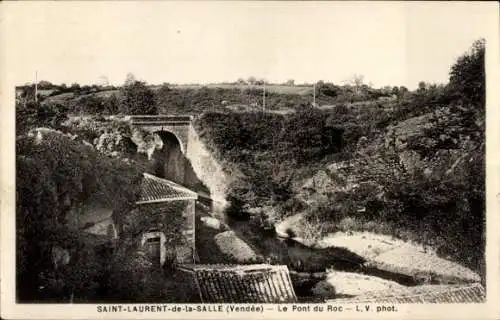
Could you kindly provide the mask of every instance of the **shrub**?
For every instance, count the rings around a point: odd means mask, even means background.
[[[141,174],[135,167],[119,159],[112,159],[99,154],[93,148],[71,138],[71,136],[52,130],[46,129],[37,131],[33,134],[18,137],[16,143],[17,154],[16,165],[16,207],[17,241],[18,245],[17,258],[21,266],[16,269],[20,290],[18,299],[49,299],[54,298],[49,296],[39,296],[38,286],[45,285],[39,275],[43,271],[48,269],[46,253],[55,245],[65,248],[80,248],[83,241],[78,233],[71,232],[66,225],[66,215],[90,198],[109,204],[117,212],[125,212],[135,201],[139,193]],[[91,279],[90,270],[77,269],[73,272],[80,272],[82,276],[68,277],[64,278],[66,287],[80,290],[84,296],[90,293],[82,283]],[[84,268],[87,264],[77,264],[76,268]]]

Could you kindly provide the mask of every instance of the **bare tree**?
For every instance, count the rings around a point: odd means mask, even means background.
[[[126,78],[124,84],[126,86],[127,86],[131,85],[137,81],[136,78],[133,73],[129,72],[128,74],[127,72]]]

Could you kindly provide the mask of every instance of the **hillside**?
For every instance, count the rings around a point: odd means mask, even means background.
[[[482,254],[476,249],[483,247],[483,225],[480,200],[475,198],[480,189],[466,190],[479,187],[484,174],[482,164],[483,144],[472,141],[470,136],[463,137],[453,149],[437,147],[424,151],[408,142],[425,139],[437,144],[443,135],[436,142],[428,133],[439,128],[432,113],[398,122],[385,128],[370,138],[362,134],[355,139],[348,124],[341,127],[323,127],[317,122],[318,131],[302,131],[297,127],[287,127],[288,122],[297,124],[297,117],[304,122],[327,118],[323,112],[312,110],[308,112],[285,116],[254,114],[207,114],[198,119],[198,127],[207,145],[214,145],[213,152],[243,173],[244,177],[233,184],[228,197],[234,205],[227,213],[237,219],[250,219],[261,214],[273,224],[292,214],[305,214],[309,224],[303,224],[294,232],[304,238],[337,231],[371,231],[431,245],[442,255],[468,265],[476,270],[481,268]],[[335,138],[326,140],[320,133],[331,132]],[[468,215],[469,210],[474,210],[477,215]],[[355,145],[347,139],[358,141]]]
[[[124,158],[141,170],[151,170],[150,156],[157,146],[157,136],[132,127],[118,115],[128,114],[194,114],[193,125],[200,153],[208,154],[220,170],[217,174],[208,169],[202,174],[216,186],[221,175],[232,177],[219,193],[230,204],[225,212],[224,237],[208,231],[204,236],[215,244],[230,245],[237,236],[242,247],[256,249],[259,259],[274,259],[293,267],[294,272],[326,270],[339,257],[356,257],[356,267],[349,265],[349,272],[365,272],[382,277],[390,273],[403,274],[404,280],[430,276],[432,282],[476,281],[485,279],[485,160],[484,43],[479,42],[451,68],[449,84],[439,86],[423,83],[414,92],[402,87],[375,89],[363,84],[338,86],[330,83],[317,83],[316,106],[311,105],[310,92],[299,86],[271,86],[266,97],[266,111],[262,107],[262,88],[238,85],[177,86],[166,84],[155,88],[137,80],[118,88],[91,87],[43,88],[51,92],[34,102],[32,87],[23,87],[17,101],[17,132],[20,137],[36,127],[49,127],[69,133],[70,141],[76,140],[112,158]],[[219,259],[218,255],[209,250],[209,259]],[[199,219],[214,218],[211,211]],[[284,243],[277,238],[289,238]]]
[[[102,86],[57,85],[44,81],[42,86],[38,88],[39,99],[43,105],[58,105],[65,106],[73,115],[110,114],[142,114],[146,113],[189,114],[197,115],[203,112],[235,110],[263,110],[264,84],[234,83],[227,84],[185,85],[168,84],[158,85],[148,85],[142,82],[138,82],[120,87]],[[315,99],[316,105],[328,108],[336,106],[347,106],[360,107],[386,104],[408,93],[407,89],[403,87],[387,87],[376,89],[363,84],[348,84],[340,86],[320,81],[316,85]],[[265,89],[266,97],[265,106],[267,110],[293,110],[302,105],[312,105],[314,93],[312,85],[274,84],[266,84]],[[18,87],[19,94],[18,98],[22,100],[30,100],[34,98],[34,85]],[[142,109],[135,111],[133,106],[134,102],[140,105],[154,105],[154,109],[148,110]],[[125,102],[131,95],[135,95],[139,100]]]
[[[290,216],[299,215],[305,217],[293,225],[293,234],[312,243],[328,233],[342,232],[369,231],[423,244],[442,257],[458,262],[484,275],[485,216],[484,189],[484,118],[484,73],[481,47],[476,44],[471,51],[457,61],[450,71],[450,84],[440,87],[423,85],[417,90],[404,95],[396,101],[372,102],[372,107],[299,108],[289,114],[208,112],[197,118],[197,129],[207,145],[232,168],[237,168],[244,176],[231,186],[228,197],[233,205],[227,214],[235,219],[255,221],[263,227],[277,224]]]

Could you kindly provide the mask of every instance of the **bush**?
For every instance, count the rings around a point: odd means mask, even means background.
[[[18,298],[22,300],[55,298],[46,295],[40,296],[37,287],[48,285],[38,276],[43,272],[51,269],[47,253],[55,245],[65,248],[74,248],[77,253],[83,242],[78,233],[73,232],[66,226],[66,218],[70,210],[74,210],[91,197],[112,207],[118,213],[125,213],[135,202],[139,193],[141,174],[135,167],[119,159],[112,159],[99,154],[91,147],[72,139],[72,136],[48,129],[41,129],[31,134],[18,137],[16,143],[17,154],[16,165],[16,216],[17,234],[16,241],[18,245],[17,258],[20,267],[16,268],[19,292]],[[93,292],[81,282],[88,282],[95,277],[89,273],[93,270],[84,270],[91,264],[77,262],[72,276],[63,278],[66,288],[73,288],[76,293],[81,292],[83,300],[92,297],[85,297]]]
[[[143,82],[135,81],[129,84],[125,84],[120,90],[122,99],[120,106],[120,111],[121,113],[134,115],[139,114],[145,114],[152,115],[157,114],[157,110],[154,92]]]
[[[25,102],[16,101],[16,135],[25,134],[31,129],[37,127],[45,127],[60,128],[61,124],[67,119],[68,108],[61,104],[55,104],[51,103],[47,104],[41,104],[38,102]]]

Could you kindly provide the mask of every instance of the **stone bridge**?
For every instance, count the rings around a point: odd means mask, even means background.
[[[151,158],[151,172],[155,175],[172,181],[185,186],[192,186],[197,183],[196,178],[189,161],[186,156],[188,149],[192,127],[191,126],[192,116],[164,115],[135,115],[127,117],[133,126],[137,127],[156,135],[162,140],[162,147],[154,151]]]
[[[178,139],[182,154],[187,154],[191,124],[193,117],[185,115],[136,115],[128,117],[133,125],[141,128],[152,133],[168,132],[174,135]]]
[[[208,150],[196,132],[192,124],[194,117],[187,115],[136,115],[127,117],[132,125],[157,135],[162,139],[163,147],[154,151],[151,161],[152,166],[150,172],[158,176],[175,182],[197,192],[201,201],[207,201],[225,206],[226,189],[230,182],[230,178],[223,170],[221,166]]]

